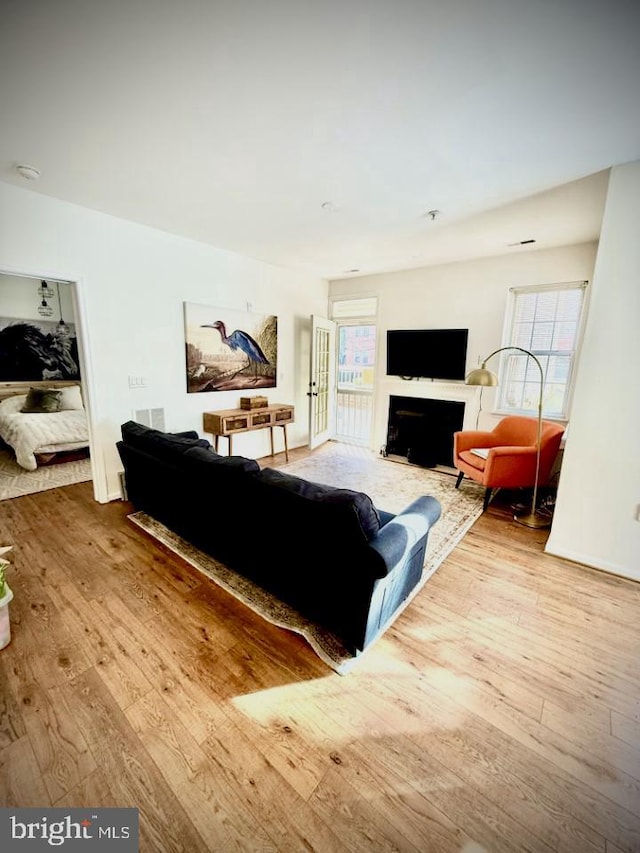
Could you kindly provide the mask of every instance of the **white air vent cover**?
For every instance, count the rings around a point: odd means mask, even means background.
[[[134,415],[134,419],[136,422],[160,431],[165,431],[165,413],[163,408],[154,408],[148,409],[135,410]]]

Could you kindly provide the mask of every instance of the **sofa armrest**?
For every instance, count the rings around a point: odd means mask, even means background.
[[[433,496],[422,496],[414,501],[380,529],[378,535],[367,544],[377,557],[377,578],[373,584],[366,609],[355,609],[354,616],[349,624],[349,638],[351,647],[356,650],[362,650],[372,643],[396,617],[422,578],[429,530],[441,516],[441,505]]]
[[[405,559],[419,541],[426,537],[430,528],[439,520],[441,513],[441,505],[433,496],[420,496],[379,530],[377,536],[368,543],[370,548],[377,552],[384,565],[384,570],[380,577],[384,577]]]

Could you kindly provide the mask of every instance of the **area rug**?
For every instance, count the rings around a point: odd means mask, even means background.
[[[419,495],[433,495],[442,504],[442,516],[430,532],[422,580],[403,604],[402,610],[407,606],[482,512],[484,489],[469,481],[459,490],[455,490],[455,478],[447,474],[383,459],[357,448],[330,443],[307,458],[282,466],[282,470],[313,481],[366,492],[380,509],[398,513]],[[352,656],[334,635],[308,620],[249,580],[228,569],[222,564],[191,545],[159,522],[141,511],[127,516],[132,522],[271,623],[302,635],[319,657],[338,674],[345,675],[362,659],[362,655]]]
[[[89,458],[38,467],[35,471],[28,471],[19,466],[12,452],[4,449],[0,449],[0,500],[5,500],[76,483],[92,480],[91,462]]]

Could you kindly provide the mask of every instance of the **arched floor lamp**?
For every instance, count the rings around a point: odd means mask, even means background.
[[[528,512],[514,515],[514,520],[518,523],[533,528],[544,528],[550,526],[550,520],[538,514],[536,510],[539,474],[540,462],[542,415],[544,376],[541,364],[533,353],[520,347],[508,346],[496,350],[483,360],[481,367],[471,371],[465,379],[467,385],[496,387],[499,383],[496,374],[486,368],[486,364],[493,356],[505,351],[516,350],[530,357],[537,365],[540,375],[540,383],[537,421],[536,464],[534,485],[531,508]]]

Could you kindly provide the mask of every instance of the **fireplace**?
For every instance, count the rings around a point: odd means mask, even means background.
[[[386,450],[386,454],[406,457],[409,462],[426,467],[434,467],[438,465],[453,466],[453,433],[463,428],[465,403],[435,399],[398,396],[390,396]]]

